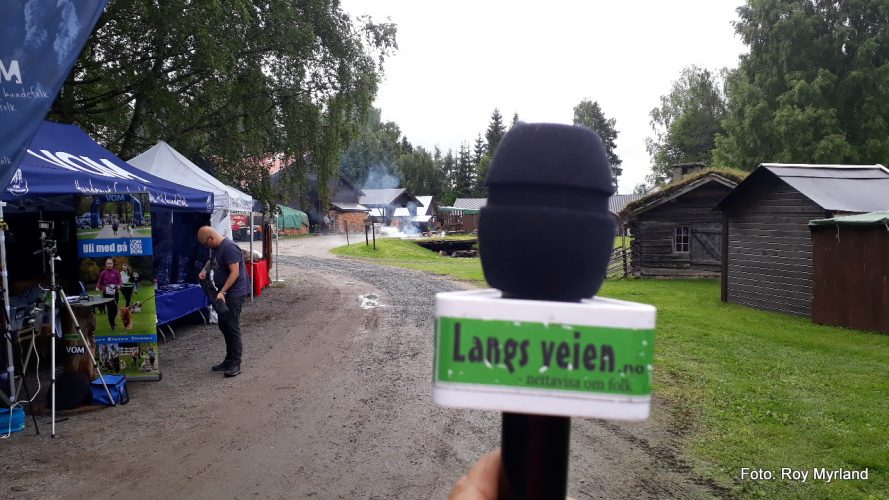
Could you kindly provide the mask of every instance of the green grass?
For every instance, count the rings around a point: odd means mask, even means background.
[[[438,275],[447,275],[463,281],[468,281],[483,286],[485,283],[479,258],[455,258],[441,256],[410,241],[390,238],[381,238],[376,241],[376,250],[370,245],[366,245],[362,242],[334,249],[333,253],[337,255],[356,258],[370,258],[381,264],[422,271]]]
[[[622,280],[605,282],[600,295],[654,304],[658,310],[654,393],[669,400],[677,411],[673,423],[690,426],[687,450],[701,473],[745,497],[782,498],[878,498],[889,489],[889,382],[885,371],[889,357],[889,336],[812,324],[810,320],[719,302],[719,282],[707,280]],[[741,467],[763,468],[779,474],[782,467],[809,470],[810,477],[806,484],[780,480],[742,483],[738,478]],[[811,480],[812,467],[870,469],[869,481],[841,481],[829,483]]]
[[[696,472],[731,490],[734,495],[747,498],[889,498],[889,477],[889,335],[815,325],[810,320],[719,302],[719,283],[711,280],[629,280],[606,281],[599,295],[656,305],[658,310],[654,394],[669,404],[652,408],[656,414],[676,434]],[[443,274],[485,286],[479,260],[442,257],[404,240],[379,239],[377,252],[362,244],[335,249],[337,255],[374,259],[378,263]],[[857,470],[869,467],[869,481],[813,481],[812,468]],[[777,479],[770,481],[739,481],[741,466],[775,471]],[[810,471],[807,483],[780,480],[781,467]]]
[[[423,238],[412,239],[411,241],[417,242],[428,241],[440,241],[444,240],[449,241],[476,240],[478,235],[468,234],[463,235],[448,235],[439,237],[439,236]]]
[[[614,238],[614,244],[613,248],[618,248],[622,247],[622,237],[618,236]],[[633,239],[632,237],[626,237],[626,245],[628,250]]]
[[[120,309],[124,307],[126,303],[122,293],[119,293],[118,308],[118,315],[116,319],[116,330],[111,332],[109,320],[106,313],[97,314],[97,319],[95,335],[99,336],[116,335],[139,335],[154,334],[156,330],[156,311],[155,288],[151,282],[143,281],[136,292],[131,296],[131,303],[138,301],[144,303],[141,312],[132,314],[133,328],[129,333],[125,333],[119,314]],[[89,295],[101,296],[101,292],[91,291]]]

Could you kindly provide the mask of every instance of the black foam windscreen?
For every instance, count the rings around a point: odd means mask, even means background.
[[[588,128],[555,124],[532,124],[518,123],[501,140],[494,156],[486,182],[489,192],[487,205],[481,209],[479,224],[479,245],[483,270],[488,283],[510,297],[543,300],[574,301],[594,296],[601,286],[613,246],[615,231],[615,220],[608,210],[608,199],[614,192],[609,161],[599,136]]]

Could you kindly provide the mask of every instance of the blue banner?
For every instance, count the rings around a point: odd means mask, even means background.
[[[152,334],[150,335],[129,335],[107,336],[98,336],[94,338],[95,342],[100,345],[107,344],[132,343],[157,343],[157,334]]]
[[[3,27],[0,31],[0,186],[6,186],[14,174],[26,148],[46,115],[104,8],[107,0],[6,0],[1,9],[3,16]]]
[[[78,257],[127,256],[148,256],[152,255],[152,241],[151,237],[145,238],[124,238],[81,240],[78,241]]]

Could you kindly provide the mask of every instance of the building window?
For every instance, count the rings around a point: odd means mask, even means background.
[[[674,251],[680,253],[689,253],[689,242],[690,232],[688,226],[676,226],[675,230],[674,241]]]

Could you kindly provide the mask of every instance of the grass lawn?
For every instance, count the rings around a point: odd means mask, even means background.
[[[479,258],[454,258],[441,256],[410,241],[391,238],[379,238],[376,242],[376,251],[372,245],[367,245],[363,242],[337,248],[333,250],[333,254],[350,257],[381,259],[383,264],[410,269],[418,270],[440,275],[449,275],[461,280],[469,281],[481,285],[485,285]]]
[[[810,320],[719,302],[719,282],[708,280],[607,280],[599,295],[652,304],[658,308],[654,392],[682,414],[681,421],[668,420],[685,428],[686,455],[699,473],[743,497],[780,498],[889,498],[889,339],[888,335],[815,325]],[[452,276],[484,285],[479,259],[442,258],[407,241],[379,239],[377,253],[361,244],[334,250],[339,255],[379,259],[380,263]],[[868,481],[825,481],[812,479],[812,468],[870,470]],[[775,481],[740,481],[741,467],[774,471]],[[809,471],[809,480],[803,483],[779,479],[782,467]]]
[[[116,319],[116,330],[112,333],[110,329],[110,324],[106,313],[97,313],[97,322],[95,335],[99,336],[114,335],[152,335],[156,333],[156,312],[155,287],[151,282],[143,281],[140,285],[138,291],[134,292],[131,298],[131,303],[142,302],[143,306],[141,312],[132,314],[133,328],[129,333],[125,332],[119,314],[120,309],[124,307],[126,302],[121,291],[119,295],[118,306],[118,315]],[[89,295],[101,296],[101,292],[91,291]]]

